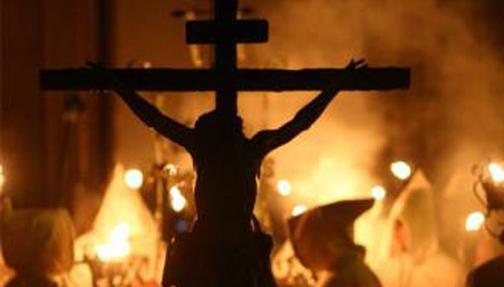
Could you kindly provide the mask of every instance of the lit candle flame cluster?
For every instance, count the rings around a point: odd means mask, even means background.
[[[286,197],[292,194],[292,187],[290,182],[288,180],[284,179],[280,179],[277,183],[276,187],[277,193],[283,197]],[[297,216],[302,214],[306,212],[308,208],[303,204],[296,204],[292,209],[290,213],[291,216]]]
[[[413,170],[411,166],[406,162],[401,160],[393,162],[390,166],[390,170],[393,176],[398,179],[402,181],[406,181],[412,176]],[[278,194],[284,197],[291,195],[292,191],[292,187],[289,181],[285,179],[281,179],[277,182],[276,189]],[[385,187],[381,185],[376,185],[371,188],[371,196],[377,201],[383,201],[387,196],[387,191]],[[292,210],[290,215],[295,216],[302,214],[308,210],[306,206],[302,204],[297,204]],[[504,178],[504,172],[503,174],[503,180]]]
[[[484,214],[480,211],[476,211],[471,213],[466,217],[465,226],[465,230],[470,233],[475,232],[481,230],[485,223],[486,218]],[[495,162],[490,162],[487,166],[487,170],[489,177],[494,184],[498,185],[504,183],[504,168],[499,164]]]
[[[393,176],[399,180],[404,181],[408,180],[412,176],[413,170],[411,166],[406,162],[401,160],[393,162],[390,166],[390,170]],[[371,194],[373,198],[377,201],[384,201],[387,196],[387,191],[385,187],[381,185],[376,185],[371,188]]]
[[[169,194],[171,203],[171,207],[175,212],[179,213],[183,211],[187,205],[187,200],[181,192],[179,186],[175,185],[169,189]],[[143,184],[144,176],[141,170],[137,169],[128,169],[124,174],[124,181],[127,186],[131,189],[135,190],[140,188]],[[171,177],[177,175],[178,171],[176,166],[172,164],[168,164],[163,167],[164,171],[168,172]]]
[[[130,226],[126,223],[121,223],[112,229],[108,237],[107,243],[103,244],[99,244],[96,248],[96,253],[99,259],[104,262],[108,262],[122,260],[126,258],[130,255],[131,251],[131,246],[129,242],[130,232]]]

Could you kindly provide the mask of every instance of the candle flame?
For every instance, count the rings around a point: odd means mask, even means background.
[[[291,213],[292,216],[297,216],[302,214],[306,212],[307,211],[307,207],[305,205],[301,204],[297,205],[293,208],[293,209]]]
[[[377,185],[378,186],[374,186],[371,191],[372,193],[373,198],[378,201],[380,201],[384,200],[387,194],[386,190],[383,186]]]
[[[180,212],[185,208],[187,204],[187,200],[186,199],[182,194],[178,186],[174,185],[170,190],[171,203],[172,209],[176,212]]]
[[[393,163],[392,163],[390,167],[391,171],[395,177],[401,180],[405,180],[409,178],[412,174],[412,170],[410,165],[404,161],[397,161]]]
[[[163,168],[163,170],[168,172],[170,176],[174,176],[177,175],[178,171],[178,169],[176,165],[170,163],[166,164]]]
[[[279,180],[277,184],[277,190],[279,194],[283,196],[287,196],[290,195],[291,191],[291,186],[289,181],[284,179],[280,180]]]
[[[480,212],[473,212],[467,216],[465,227],[466,231],[469,232],[475,232],[480,230],[483,225],[485,220],[485,216]]]
[[[109,235],[108,242],[104,244],[100,244],[96,247],[96,251],[98,258],[102,261],[106,262],[115,261],[127,258],[131,252],[131,246],[129,242],[130,232],[130,226],[126,223],[121,223],[112,229]]]
[[[128,187],[132,189],[137,189],[141,187],[143,183],[143,173],[138,169],[130,169],[125,172],[124,177],[125,182]]]
[[[500,183],[504,182],[504,170],[501,165],[500,165],[496,163],[490,163],[488,166],[488,170],[492,179],[495,183]]]

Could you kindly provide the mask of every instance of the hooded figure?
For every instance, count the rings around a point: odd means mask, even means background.
[[[289,233],[296,255],[304,266],[316,273],[319,278],[318,287],[337,287],[341,286],[350,287],[376,287],[381,285],[378,279],[364,262],[365,251],[364,247],[355,244],[353,230],[354,221],[374,204],[372,199],[360,200],[341,201],[313,209],[303,214],[292,218],[288,220]]]
[[[74,240],[74,227],[68,212],[63,209],[28,209],[14,211],[2,220],[2,250],[7,266],[13,269],[16,274],[6,286],[11,287],[25,286],[36,287],[46,287],[59,286],[57,282],[58,277],[70,271],[74,262],[73,244]]]
[[[458,263],[443,252],[439,246],[436,228],[435,208],[431,192],[431,187],[422,172],[418,171],[393,205],[390,215],[390,244],[385,248],[388,252],[388,258],[381,264],[382,268],[378,269],[378,274],[385,286],[398,287],[418,287],[431,286],[456,287],[463,286],[464,276],[463,268]]]

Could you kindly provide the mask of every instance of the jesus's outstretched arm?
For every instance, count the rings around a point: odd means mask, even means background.
[[[294,118],[276,130],[264,130],[256,134],[252,139],[252,141],[256,148],[259,154],[263,156],[276,148],[285,144],[293,139],[303,131],[307,130],[321,115],[340,90],[341,84],[347,81],[350,81],[352,77],[351,72],[357,69],[361,69],[367,67],[363,60],[356,61],[352,60],[346,67],[344,75],[333,84],[328,87],[309,103],[300,110],[297,113]]]
[[[193,130],[168,117],[162,113],[154,106],[135,92],[127,87],[127,85],[122,82],[112,73],[96,65],[91,64],[90,66],[97,72],[99,76],[104,78],[112,83],[113,89],[124,101],[137,117],[147,125],[169,139],[189,150],[191,148],[193,141]]]

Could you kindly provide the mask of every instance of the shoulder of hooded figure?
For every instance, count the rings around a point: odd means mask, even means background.
[[[382,285],[380,281],[376,275],[362,260],[357,260],[339,272],[338,275],[333,277],[332,280],[328,280],[326,285],[323,287],[337,287],[341,286],[350,287],[381,287]]]

